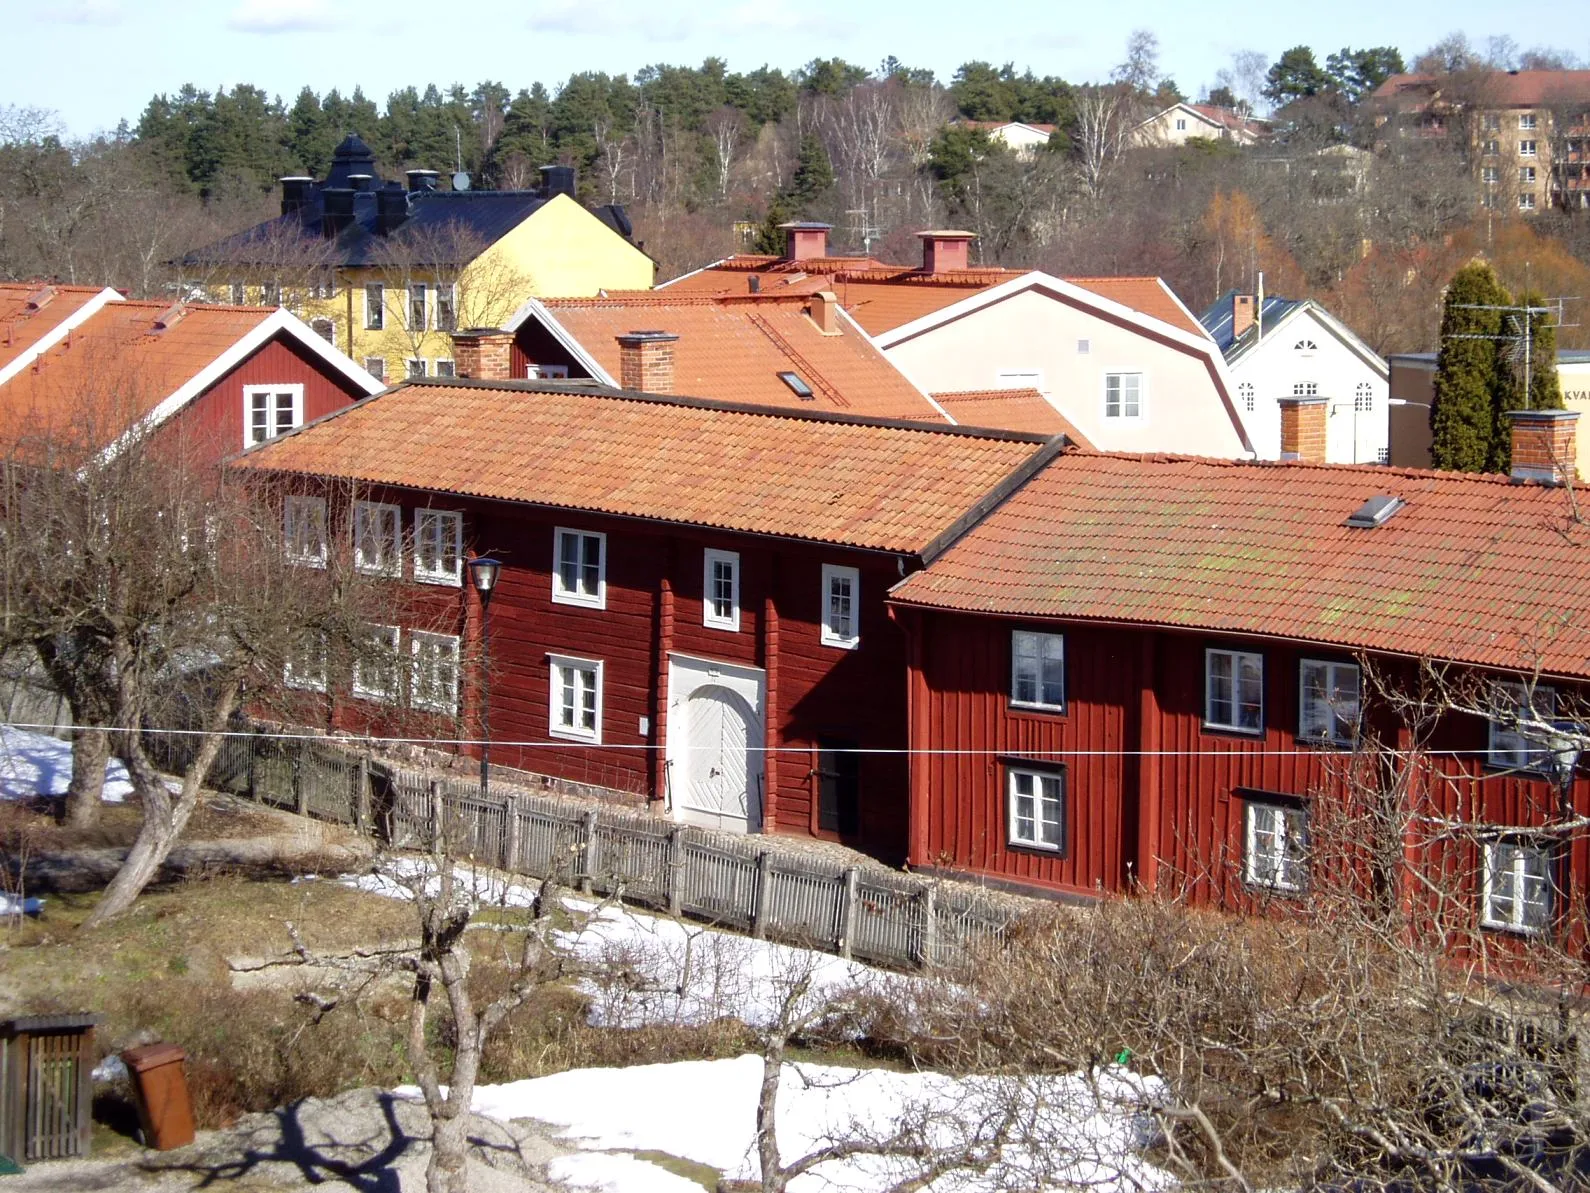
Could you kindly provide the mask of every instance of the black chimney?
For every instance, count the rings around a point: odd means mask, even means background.
[[[375,192],[376,206],[376,233],[382,236],[389,235],[404,223],[408,216],[408,194],[401,185],[395,182],[390,182]]]
[[[348,186],[352,175],[363,174],[372,176],[376,174],[374,154],[356,134],[349,134],[333,152],[332,163],[325,182],[326,186]]]
[[[576,193],[576,173],[574,167],[562,165],[550,165],[539,168],[543,181],[542,190],[543,196],[548,199],[561,193],[574,199]]]
[[[354,221],[354,190],[349,187],[335,187],[327,186],[322,189],[323,205],[322,231],[326,239],[334,239]]]
[[[279,179],[282,187],[281,214],[285,216],[301,210],[308,204],[313,185],[313,179],[305,176],[286,176]]]
[[[412,169],[405,172],[409,192],[426,192],[435,190],[439,176],[436,170]]]
[[[360,173],[353,173],[348,176],[348,181],[356,192],[368,192],[373,189],[375,178],[374,174]]]

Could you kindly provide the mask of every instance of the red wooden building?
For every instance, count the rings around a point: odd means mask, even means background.
[[[487,713],[494,762],[657,800],[679,819],[732,830],[788,831],[852,839],[884,857],[903,857],[906,821],[904,637],[885,610],[887,588],[922,565],[980,501],[1018,481],[1062,445],[1038,437],[728,404],[545,381],[411,383],[243,455],[237,467],[290,480],[285,515],[300,558],[314,567],[339,550],[392,585],[392,623],[371,630],[392,652],[390,666],[343,674],[312,658],[300,672],[329,728],[455,739],[471,754]],[[481,607],[464,574],[471,555],[490,555],[504,564],[489,607],[490,696],[477,681]],[[653,352],[667,342],[640,337],[629,350]],[[461,368],[479,346],[460,344]]]
[[[1573,468],[1573,413],[1515,414],[1514,476],[1065,452],[891,595],[891,610],[908,634],[911,767],[910,863],[1066,895],[1156,890],[1239,907],[1307,887],[1313,828],[1351,802],[1355,748],[1373,736],[1390,748],[1375,766],[1411,767],[1409,797],[1427,828],[1409,832],[1405,849],[1456,882],[1482,927],[1527,934],[1543,929],[1590,889],[1590,846],[1575,820],[1590,811],[1590,782],[1570,772],[1561,788],[1557,763],[1571,760],[1558,718],[1584,722],[1583,692],[1590,673],[1590,540],[1562,468]],[[1394,709],[1383,688],[1411,693],[1421,659],[1447,662],[1442,715],[1426,725]],[[1300,401],[1289,414],[1294,456],[1323,449],[1323,401]]]

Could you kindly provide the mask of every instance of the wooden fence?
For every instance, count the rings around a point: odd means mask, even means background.
[[[761,836],[742,837],[699,829],[621,808],[607,808],[533,795],[495,784],[483,795],[479,783],[438,777],[358,756],[314,739],[280,739],[258,733],[228,736],[207,779],[210,786],[257,802],[356,827],[394,848],[427,847],[439,837],[454,857],[537,879],[556,873],[586,892],[607,894],[621,886],[628,902],[850,957],[899,966],[956,964],[1004,938],[1012,916],[972,887],[923,881],[908,874],[837,864]],[[165,737],[151,743],[164,764],[176,770],[191,753],[194,739]]]

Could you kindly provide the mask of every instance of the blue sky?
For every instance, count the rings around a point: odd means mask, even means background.
[[[1493,33],[1509,32],[1526,47],[1540,39],[1502,25],[1508,8],[1474,0],[1394,4],[1354,0],[1307,6],[1189,3],[1071,4],[1053,0],[729,0],[479,0],[0,0],[13,41],[0,82],[0,104],[54,109],[74,136],[135,119],[151,95],[191,82],[204,89],[247,81],[290,100],[302,85],[348,92],[357,84],[379,102],[400,85],[495,79],[515,90],[539,80],[553,87],[574,70],[628,72],[655,61],[695,64],[715,54],[738,70],[768,64],[792,68],[817,56],[838,56],[870,66],[889,54],[947,77],[961,61],[980,58],[1080,81],[1102,78],[1121,57],[1127,33],[1141,26],[1159,35],[1163,67],[1189,95],[1209,83],[1235,50],[1254,49],[1272,59],[1290,45],[1311,44],[1321,57],[1342,46],[1394,44],[1410,57],[1455,28],[1482,44]],[[1590,33],[1583,32],[1583,0],[1538,0],[1528,8],[1530,30],[1581,30],[1562,49],[1590,57]]]

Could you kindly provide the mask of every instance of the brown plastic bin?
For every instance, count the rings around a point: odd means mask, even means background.
[[[182,1047],[167,1043],[156,1043],[123,1051],[120,1056],[132,1075],[138,1109],[146,1146],[162,1151],[182,1147],[194,1141],[195,1133],[191,1102],[183,1068],[186,1054]]]

